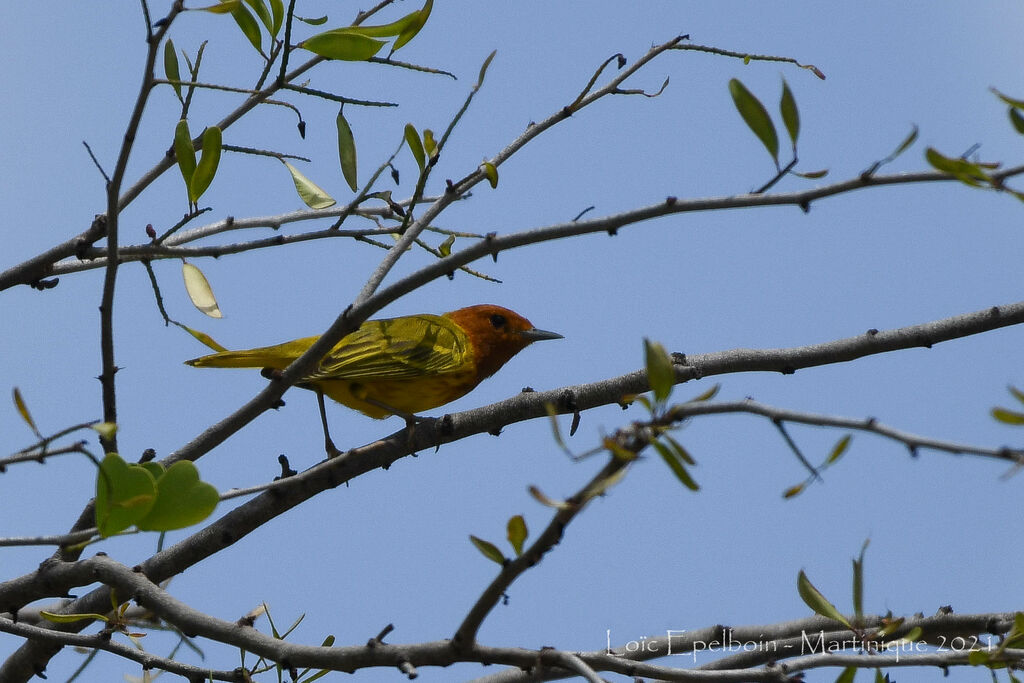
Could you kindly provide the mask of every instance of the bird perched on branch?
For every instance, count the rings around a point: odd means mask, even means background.
[[[374,418],[384,418],[394,414],[409,419],[417,413],[444,405],[466,394],[533,341],[562,338],[560,334],[537,329],[526,319],[513,311],[496,305],[482,304],[460,309],[440,315],[423,314],[367,321],[332,348],[313,370],[296,385],[318,392],[321,404],[323,395]],[[320,338],[313,336],[265,347],[235,351],[225,351],[186,361],[188,365],[198,367],[263,368],[282,371]]]

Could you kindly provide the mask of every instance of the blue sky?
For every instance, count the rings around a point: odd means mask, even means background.
[[[456,72],[460,80],[363,65],[323,64],[309,74],[311,87],[401,103],[396,109],[345,108],[358,144],[363,179],[396,147],[405,123],[441,131],[472,85],[482,59],[498,50],[484,85],[431,178],[433,193],[496,153],[526,127],[572,101],[599,63],[618,51],[632,61],[656,43],[687,32],[695,43],[812,62],[828,75],[825,82],[792,65],[737,61],[688,51],[663,55],[629,83],[652,91],[671,80],[660,98],[612,97],[554,127],[501,167],[498,190],[483,186],[437,221],[443,228],[504,233],[567,221],[590,205],[594,217],[677,197],[725,196],[751,191],[772,176],[772,162],[733,109],[726,82],[738,77],[773,110],[785,76],[801,110],[800,170],[830,169],[825,180],[784,179],[784,192],[853,177],[891,151],[915,124],[921,139],[885,172],[923,170],[926,145],[955,157],[976,145],[982,160],[1020,163],[1022,144],[989,86],[1022,98],[1022,16],[1016,3],[842,3],[787,2],[477,3],[437,1],[431,20],[400,58]],[[575,522],[560,545],[514,586],[480,631],[484,644],[589,650],[674,629],[773,622],[807,615],[794,587],[800,568],[845,610],[849,607],[850,560],[868,537],[866,610],[932,614],[942,604],[964,613],[1013,609],[1023,596],[1004,570],[1024,560],[1011,535],[1022,479],[999,480],[1003,466],[925,451],[913,460],[899,444],[859,434],[842,462],[795,501],[780,494],[805,474],[769,422],[749,416],[695,419],[676,435],[698,460],[699,494],[684,491],[656,458],[648,458]],[[541,390],[594,381],[640,368],[644,336],[684,353],[806,345],[1019,301],[1021,204],[1016,200],[947,183],[866,190],[814,203],[808,215],[789,207],[675,215],[602,235],[528,247],[476,265],[501,285],[464,276],[436,281],[385,309],[381,315],[444,311],[483,301],[506,305],[567,338],[529,348],[478,389],[444,410],[464,410],[508,397],[527,384]],[[231,621],[265,600],[279,623],[307,614],[296,639],[358,644],[394,622],[393,643],[448,637],[496,570],[466,540],[469,534],[500,541],[507,518],[518,513],[538,532],[550,514],[525,493],[530,483],[557,497],[576,491],[601,464],[568,462],[540,420],[408,458],[311,501],[171,583],[172,594]],[[130,4],[6,3],[0,8],[0,59],[6,65],[0,197],[6,210],[3,268],[83,230],[103,208],[102,181],[81,145],[82,140],[111,168],[139,79],[144,48],[140,10]],[[1018,362],[1023,331],[1012,328],[974,338],[795,373],[733,375],[675,388],[683,399],[721,382],[721,399],[754,398],[780,407],[879,420],[910,432],[986,446],[1017,445],[1022,435],[988,417],[991,405],[1008,403],[1006,384],[1024,385]],[[321,332],[358,292],[383,252],[343,239],[196,262],[210,280],[226,318],[213,322],[190,306],[174,260],[154,263],[169,313],[230,347],[256,346]],[[116,321],[121,450],[129,458],[150,447],[166,456],[262,388],[258,372],[195,370],[181,364],[205,350],[179,329],[163,327],[144,269],[130,264],[119,272]],[[92,271],[64,276],[53,291],[13,288],[0,295],[2,391],[18,386],[44,433],[100,416],[98,326],[101,274]],[[199,462],[203,477],[222,490],[272,479],[280,452],[301,470],[323,457],[314,395],[293,389],[283,410],[269,412]],[[82,457],[12,467],[0,478],[6,535],[57,534],[69,526],[91,494],[94,467]],[[348,197],[333,144],[335,107],[293,96],[307,122],[307,139],[298,138],[292,112],[268,107],[228,130],[224,141],[309,156],[301,170],[340,199]],[[302,208],[286,172],[274,160],[228,155],[202,204],[214,208],[203,219],[277,214]],[[192,53],[207,38],[203,80],[250,84],[260,62],[229,19],[190,12],[173,26],[174,44]],[[122,240],[143,243],[145,224],[167,228],[186,210],[180,175],[172,169],[122,215]],[[171,139],[179,107],[169,89],[154,95],[128,170],[129,182],[161,158]],[[340,447],[363,444],[398,428],[331,405],[328,416]],[[641,413],[612,406],[587,412],[571,445],[580,452]],[[199,93],[190,117],[193,132],[216,120],[239,100],[234,95]],[[140,535],[93,546],[130,565],[153,552],[156,536]],[[803,452],[822,458],[842,432],[792,427]],[[30,443],[31,435],[11,405],[0,411],[6,453]],[[2,549],[5,578],[33,570],[46,551]],[[347,24],[357,7],[303,1],[300,13]],[[138,669],[101,655],[91,678],[109,680]],[[420,670],[422,681],[462,680],[480,670]],[[396,198],[410,193],[414,164],[406,151],[396,162],[403,174]],[[409,252],[389,282],[429,262],[431,256]],[[62,681],[81,659],[66,652],[47,671]],[[209,646],[210,665],[233,667],[238,655]],[[940,672],[900,672],[899,680],[934,680]],[[153,634],[145,647],[164,655],[170,643]],[[360,681],[394,680],[390,670],[364,673]],[[957,671],[958,680],[990,680],[985,671]],[[833,681],[837,672],[818,672],[809,681]],[[0,635],[0,656],[18,643]]]

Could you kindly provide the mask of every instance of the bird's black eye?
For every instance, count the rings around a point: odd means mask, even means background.
[[[501,329],[506,325],[507,321],[504,315],[498,314],[494,314],[490,316],[490,321],[493,327],[497,329]]]

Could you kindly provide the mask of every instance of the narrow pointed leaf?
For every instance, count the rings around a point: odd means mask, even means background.
[[[915,124],[910,132],[907,136],[890,156],[889,159],[891,160],[896,158],[912,145],[918,139],[919,129]]]
[[[336,119],[338,138],[338,147],[340,164],[344,178],[353,192],[357,192],[359,188],[357,180],[357,158],[354,137],[350,127],[340,109]]]
[[[196,168],[196,162],[195,151],[189,129],[187,120],[183,119],[178,122],[175,130],[174,141],[173,145],[179,169],[185,182],[187,192]]]
[[[482,85],[488,68],[496,54],[496,50],[493,50],[488,56],[481,65],[478,75],[478,80],[475,85],[478,90]]]
[[[645,365],[649,383],[654,394],[656,401],[661,402],[667,400],[671,393],[675,380],[675,372],[671,358],[660,343],[644,338]]]
[[[853,628],[848,621],[838,610],[832,603],[827,600],[824,596],[809,580],[803,570],[799,571],[797,585],[799,594],[803,601],[816,613],[827,618],[837,621],[850,628]]]
[[[686,449],[668,434],[663,434],[661,439],[667,443],[669,447],[680,460],[688,465],[695,466],[697,461],[690,455]]]
[[[424,170],[426,163],[425,155],[420,137],[415,128],[411,123],[407,123],[404,129],[404,137],[407,144],[416,161],[420,171]]]
[[[302,22],[312,26],[317,26],[325,24],[328,20],[328,15],[320,16],[322,17],[312,18],[302,17],[297,15],[293,15],[294,18]]]
[[[269,0],[272,17],[271,35],[276,38],[283,24],[284,15],[285,13],[283,0]]]
[[[517,556],[522,556],[524,542],[528,536],[528,530],[524,519],[522,515],[516,515],[509,519],[507,525],[507,537]]]
[[[35,434],[41,438],[41,436],[22,397],[19,389],[16,386],[13,390],[13,400],[18,413]]]
[[[846,451],[852,439],[852,435],[848,434],[840,439],[835,445],[831,451],[825,462],[830,465],[837,461]]]
[[[699,487],[689,474],[683,462],[672,453],[669,448],[662,443],[656,441],[651,444],[671,470],[678,480],[687,488],[693,491],[699,490]]]
[[[245,36],[256,50],[262,54],[262,37],[259,25],[254,17],[244,5],[238,4],[235,9],[231,11],[231,15]]]
[[[862,548],[860,555],[852,560],[853,569],[852,576],[852,599],[855,616],[859,618],[863,615],[863,566],[864,552],[867,546],[867,541]]]
[[[183,460],[172,464],[156,481],[156,499],[148,514],[137,522],[138,528],[143,530],[166,531],[188,527],[204,520],[211,514],[219,501],[219,494],[213,486],[200,480],[196,466],[191,461]]]
[[[210,317],[215,318],[223,317],[208,281],[199,268],[189,263],[184,263],[182,271],[185,288],[192,302],[198,310]]]
[[[793,498],[802,493],[806,486],[806,483],[800,483],[787,488],[783,493],[784,499],[788,499]]]
[[[779,143],[777,133],[774,125],[764,106],[738,79],[732,78],[729,82],[729,90],[737,110],[748,126],[761,141],[770,154],[777,165],[778,161]]]
[[[783,90],[780,102],[780,110],[781,116],[788,133],[793,146],[795,149],[799,133],[800,127],[799,113],[794,97],[785,79],[783,79]]]
[[[835,683],[853,683],[857,671],[856,667],[851,666],[845,668],[836,679]]]
[[[307,178],[289,163],[282,161],[291,174],[297,192],[304,203],[311,208],[316,209],[322,209],[332,206],[337,202],[328,193]]]
[[[364,61],[377,54],[384,45],[384,41],[374,39],[358,31],[358,27],[335,29],[315,35],[299,44],[302,48],[326,58],[347,61]]]
[[[438,250],[439,254],[443,257],[448,257],[451,253],[452,247],[456,239],[455,235],[450,235],[439,245]]]
[[[411,19],[402,29],[392,46],[391,53],[395,52],[413,39],[423,27],[428,19],[432,10],[433,0],[428,0],[421,9],[411,15]]]
[[[992,409],[991,414],[996,420],[1011,425],[1024,425],[1024,414],[998,407]]]
[[[163,56],[165,77],[168,81],[181,81],[180,75],[179,64],[174,46],[172,40],[168,38],[164,46],[164,52]],[[181,84],[176,82],[171,84],[179,100],[182,100],[181,89]]]
[[[569,504],[565,501],[561,501],[550,498],[537,487],[531,484],[528,488],[529,495],[543,505],[552,508],[561,510],[569,508]]]
[[[603,493],[623,479],[627,471],[628,467],[622,467],[611,474],[595,482],[589,487],[582,492],[582,500],[588,501],[596,497],[605,494]]]
[[[691,402],[702,402],[707,401],[715,397],[719,391],[721,386],[720,384],[715,384],[704,392],[688,401]]]
[[[1019,402],[1024,403],[1024,392],[1018,389],[1011,385],[1008,386],[1008,390]]]
[[[74,623],[78,621],[89,620],[94,620],[101,621],[105,623],[109,621],[107,616],[95,613],[60,614],[42,610],[38,613],[45,619],[53,623],[64,624]]]
[[[389,24],[352,27],[365,35],[373,37],[389,37],[398,36],[418,23],[421,28],[425,18],[421,21],[421,12],[426,8],[428,17],[430,11],[427,6],[432,6],[432,0],[431,0],[420,10],[416,10]],[[397,50],[401,46],[396,46],[393,50]]]
[[[926,159],[933,168],[953,176],[962,182],[975,187],[979,187],[990,182],[987,174],[982,170],[981,166],[963,159],[946,157],[930,146],[925,153]]]
[[[998,98],[1011,107],[1024,109],[1024,99],[1019,99],[1010,97],[1002,93],[995,88],[989,88]]]
[[[186,330],[192,336],[203,344],[217,352],[227,351],[228,349],[218,343],[210,336],[204,333],[186,326],[182,325],[182,328]]]
[[[202,153],[189,185],[189,197],[191,202],[196,203],[212,182],[218,168],[222,147],[222,134],[219,127],[211,126],[204,131],[202,139]]]
[[[262,0],[245,0],[246,4],[251,8],[253,12],[260,20],[262,22],[269,32],[273,32],[274,21],[269,8]]]
[[[226,14],[235,11],[240,4],[240,0],[223,0],[218,4],[200,8],[195,8],[198,10],[216,14]]]
[[[508,561],[495,545],[485,540],[479,538],[471,534],[469,537],[473,544],[484,556],[502,566]]]

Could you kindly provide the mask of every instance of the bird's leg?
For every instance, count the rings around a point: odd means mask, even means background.
[[[328,424],[326,414],[323,391],[316,391],[319,409],[325,440],[325,450],[329,459],[336,457],[342,454],[340,450],[335,445],[330,437]]]
[[[373,405],[389,412],[394,415],[402,418],[406,422],[407,438],[407,444],[411,449],[415,425],[428,419],[395,408],[385,403],[369,397],[363,397],[362,400],[369,404]]]

